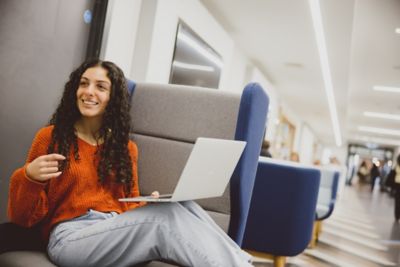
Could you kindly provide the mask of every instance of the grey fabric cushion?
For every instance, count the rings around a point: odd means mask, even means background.
[[[138,161],[138,165],[139,187],[142,194],[147,195],[156,190],[163,194],[173,192],[192,149],[193,144],[137,134],[132,134],[131,139],[137,144],[139,152]],[[230,192],[228,185],[222,197],[196,200],[204,209],[212,211],[221,212],[225,214],[230,214]]]
[[[141,135],[134,134],[131,137],[138,147],[138,165],[139,187],[142,194],[149,194],[155,190],[157,190],[161,193],[172,193],[180,175],[192,149],[193,145],[194,144],[164,139]]]
[[[222,93],[216,90],[175,85],[149,84],[138,83],[135,89],[133,96],[131,112],[133,127],[133,132],[153,136],[194,143],[198,136],[230,139],[234,138],[240,101],[240,94],[236,94],[227,92]]]
[[[223,231],[227,233],[228,232],[230,217],[230,215],[226,214],[225,214],[218,212],[207,211],[211,218],[220,226]]]
[[[5,267],[25,267],[29,266],[46,267],[57,267],[52,263],[51,263],[47,256],[44,252],[32,251],[17,251],[13,252],[9,252],[0,254],[0,266]]]

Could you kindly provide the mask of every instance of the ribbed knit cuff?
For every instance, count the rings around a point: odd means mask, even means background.
[[[23,173],[26,179],[31,182],[37,184],[41,185],[43,186],[47,184],[47,181],[43,182],[37,181],[30,178],[28,176],[26,172],[27,166],[29,164],[25,164],[25,166],[23,168]]]

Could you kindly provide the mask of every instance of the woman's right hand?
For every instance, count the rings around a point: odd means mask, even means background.
[[[160,195],[158,191],[153,191],[150,196],[153,198],[159,198]]]
[[[44,155],[38,157],[27,165],[26,170],[26,175],[31,179],[40,182],[45,182],[50,179],[57,177],[62,173],[58,167],[58,161],[67,159],[62,155],[53,153],[53,154]]]

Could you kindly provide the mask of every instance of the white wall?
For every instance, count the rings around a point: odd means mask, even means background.
[[[268,141],[273,142],[273,138],[275,137],[276,127],[276,121],[279,117],[279,105],[280,105],[278,96],[275,88],[259,69],[253,66],[250,71],[251,73],[249,79],[246,83],[251,82],[257,82],[263,87],[267,94],[269,98],[269,108],[267,116],[266,126],[267,128],[266,135],[265,139],[270,140]]]
[[[223,59],[224,65],[221,75],[219,89],[239,92],[243,89],[245,70],[248,64],[247,59],[226,32],[198,0],[170,0],[166,1],[154,0],[115,0],[111,3],[107,22],[110,26],[105,29],[103,52],[104,58],[115,62],[122,67],[126,75],[133,80],[140,81],[163,83],[168,83],[175,42],[175,37],[179,18],[183,21],[215,50]]]
[[[232,57],[229,69],[227,71],[226,79],[223,86],[222,90],[227,90],[235,92],[242,92],[244,87],[249,81],[245,78],[246,73],[246,69],[247,69],[250,63],[249,63],[247,58],[237,46],[234,46],[234,51],[233,49]]]
[[[307,125],[303,123],[299,131],[300,132],[299,137],[298,151],[301,164],[302,163],[309,164],[313,164],[314,156],[314,145],[315,139],[314,134],[311,129]]]
[[[234,43],[226,32],[203,6],[198,0],[176,0],[162,1],[157,1],[157,7],[155,17],[149,61],[146,78],[146,81],[164,83],[168,83],[175,42],[175,37],[177,28],[178,20],[181,19],[195,32],[212,47],[222,57],[224,64],[219,87],[220,89],[229,90],[229,76],[232,61],[232,57],[234,53]]]
[[[286,117],[294,126],[296,130],[295,129],[295,134],[293,146],[293,151],[300,153],[299,148],[300,150],[300,140],[302,123],[304,123],[302,121],[282,99],[281,104],[282,113],[286,116]]]
[[[136,81],[147,82],[168,83],[173,55],[178,21],[181,19],[218,53],[222,56],[224,62],[219,89],[235,92],[240,92],[248,82],[258,82],[266,91],[270,100],[267,122],[266,140],[274,141],[276,129],[276,122],[279,118],[280,107],[288,120],[295,125],[296,129],[294,144],[294,148],[307,163],[311,163],[314,136],[309,128],[302,127],[302,121],[280,98],[276,89],[259,69],[253,65],[231,38],[202,4],[199,0],[110,0],[109,5],[101,55],[105,59],[113,61],[119,65],[124,71],[126,76]]]
[[[141,0],[111,0],[108,5],[105,28],[103,35],[102,48],[100,55],[101,58],[112,61],[118,65],[124,72],[127,77],[131,71],[133,54],[135,47],[139,16],[142,2]]]

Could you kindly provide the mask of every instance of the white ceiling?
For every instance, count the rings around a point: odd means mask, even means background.
[[[320,0],[321,12],[336,104],[343,144],[371,142],[393,146],[400,146],[400,137],[359,132],[358,126],[367,126],[400,130],[400,121],[364,117],[363,111],[369,111],[396,114],[400,115],[400,94],[379,92],[372,90],[373,85],[379,85],[400,87],[400,34],[395,34],[395,28],[400,28],[400,0]],[[335,145],[335,141],[321,71],[319,57],[308,0],[201,0],[206,7],[221,24],[241,49],[272,83],[284,102],[310,126],[320,142],[326,145]]]

